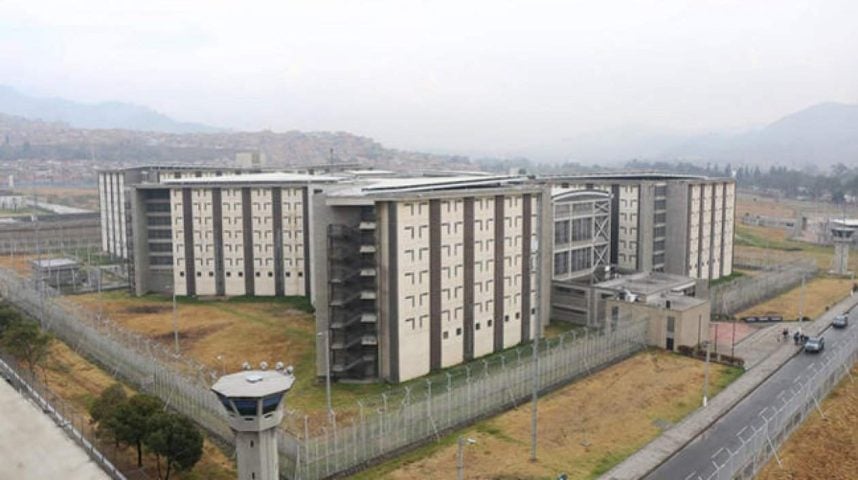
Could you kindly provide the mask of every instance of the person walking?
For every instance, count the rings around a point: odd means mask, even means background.
[[[798,331],[796,331],[793,335],[794,343],[796,346],[799,345],[800,335]]]
[[[784,328],[782,332],[783,339],[785,343],[787,342],[789,335],[789,333],[788,328]]]

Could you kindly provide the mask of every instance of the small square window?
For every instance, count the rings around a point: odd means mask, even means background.
[[[518,319],[522,318],[521,317],[521,312],[516,312],[515,314],[515,318]]]
[[[488,320],[487,322],[487,326],[490,327],[492,326],[493,322],[492,320]]]
[[[475,325],[475,330],[480,330],[481,326],[481,325],[478,321]]]
[[[457,336],[461,336],[462,332],[462,329],[460,328],[456,328],[456,334]]]
[[[536,308],[531,308],[531,314],[535,315],[536,311]]]
[[[180,277],[184,277],[185,276],[185,272],[184,271],[180,271],[179,274]]]
[[[202,275],[202,272],[198,271],[197,273],[196,271],[196,276],[199,277],[203,276]]]
[[[449,333],[448,331],[444,331],[443,334],[443,339],[445,339],[445,340],[449,338]]]
[[[303,277],[303,272],[299,271],[298,273],[298,277]]]
[[[241,271],[239,271],[238,274],[239,277],[243,277],[243,272]]]
[[[509,315],[505,315],[504,317],[504,321],[507,322],[509,321]]]
[[[273,277],[273,272],[268,271],[270,272],[268,272],[268,277]]]
[[[257,277],[261,277],[261,272],[257,271],[256,273],[255,271],[255,276]]]
[[[286,270],[285,275],[288,278],[292,277],[291,276],[291,272],[287,271]]]
[[[228,271],[225,273],[226,277],[231,277],[231,273],[232,272]]]
[[[209,277],[213,277],[214,276],[214,272],[210,271],[207,273],[209,273]]]

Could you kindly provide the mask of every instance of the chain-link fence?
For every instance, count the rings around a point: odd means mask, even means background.
[[[56,424],[70,438],[107,474],[115,480],[150,480],[148,476],[142,471],[126,476],[115,466],[116,448],[105,444],[98,437],[93,427],[85,416],[80,414],[62,399],[54,394],[31,374],[23,369],[11,358],[0,358],[0,375],[8,381],[17,391],[26,396]]]
[[[695,472],[687,476],[685,480],[752,480],[774,455],[780,464],[777,449],[814,409],[822,413],[820,401],[848,374],[858,358],[858,331],[853,328],[850,334],[807,368],[773,404],[762,409],[759,413],[760,420],[758,425],[751,423],[737,433],[735,441],[714,453],[711,458],[714,471],[702,474]]]
[[[325,426],[311,429],[307,418],[296,412],[287,412],[289,428],[277,430],[281,475],[290,478],[314,479],[359,469],[376,460],[439,437],[442,433],[515,406],[528,399],[535,377],[532,343],[455,369],[437,377],[358,402],[356,415],[339,426],[335,414]],[[212,435],[228,444],[234,441],[221,406],[209,388],[219,374],[199,363],[176,354],[162,344],[122,328],[103,315],[86,310],[60,297],[55,291],[22,278],[7,270],[0,269],[0,295],[29,315],[40,320],[41,324],[76,351],[104,367],[111,375],[123,379],[142,391],[158,396],[171,408],[192,418]],[[570,332],[542,342],[539,351],[539,388],[544,391],[566,384],[578,377],[637,352],[645,347],[646,319],[621,319],[614,330]]]
[[[322,430],[322,434],[314,437],[307,434],[299,453],[296,476],[301,479],[317,479],[360,469],[375,460],[440,437],[444,433],[526,402],[532,392],[534,379],[538,379],[539,390],[546,391],[568,383],[578,377],[635,353],[645,347],[646,320],[621,320],[614,331],[574,332],[543,342],[538,350],[538,362],[533,361],[533,345],[521,347],[478,363],[477,367],[465,367],[437,382],[427,380],[423,386],[403,388],[395,393],[385,393],[373,401],[363,400],[359,405],[359,415],[344,425],[337,425],[336,416]]]
[[[791,262],[773,265],[767,265],[765,269],[757,275],[741,277],[731,282],[714,286],[710,291],[710,298],[713,312],[720,315],[725,315],[738,312],[769,299],[797,286],[801,283],[802,278],[810,278],[815,275],[818,270],[815,260],[811,259],[801,259]]]
[[[28,315],[39,320],[42,327],[55,335],[74,350],[105,368],[112,376],[123,379],[140,390],[158,396],[171,408],[193,419],[212,434],[230,444],[233,440],[233,435],[228,426],[221,405],[209,390],[209,383],[218,376],[199,363],[176,354],[159,343],[123,329],[105,317],[84,310],[62,299],[56,292],[43,284],[34,286],[31,282],[16,275],[12,272],[0,269],[0,295]]]

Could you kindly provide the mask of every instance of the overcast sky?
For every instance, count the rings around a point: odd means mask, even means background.
[[[696,132],[760,125],[821,101],[858,102],[858,1],[751,1],[498,1],[295,1],[137,0],[133,2],[85,0],[74,1],[0,0],[0,82],[31,94],[87,101],[121,100],[146,105],[178,119],[238,129],[309,130],[344,130],[372,137],[391,147],[480,155],[524,155],[601,130],[633,127]]]

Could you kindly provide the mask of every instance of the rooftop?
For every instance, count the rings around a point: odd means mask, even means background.
[[[41,268],[51,268],[74,267],[79,266],[79,262],[73,259],[67,258],[52,258],[50,259],[34,260],[30,262],[34,267]]]
[[[682,180],[717,181],[733,180],[732,178],[726,177],[708,177],[699,175],[659,172],[655,171],[619,171],[617,172],[608,172],[581,174],[555,175],[540,177],[541,179],[551,181],[563,181],[567,180],[572,181],[578,180],[582,181],[591,180],[639,181]]]
[[[674,291],[680,291],[696,286],[696,280],[689,277],[661,272],[641,272],[628,275],[624,275],[613,279],[601,282],[595,285],[597,288],[613,290],[627,290],[636,295],[648,296],[665,292]]]
[[[347,178],[343,176],[314,175],[309,174],[278,172],[267,172],[265,173],[253,173],[233,175],[214,176],[173,179],[163,179],[162,183],[168,185],[177,185],[192,184],[196,185],[232,183],[257,184],[288,183],[310,183],[314,182],[321,183],[341,181]]]
[[[282,373],[278,371],[264,370],[247,370],[223,376],[211,387],[213,391],[228,397],[264,397],[275,393],[288,391],[294,382],[295,378],[292,374]]]

